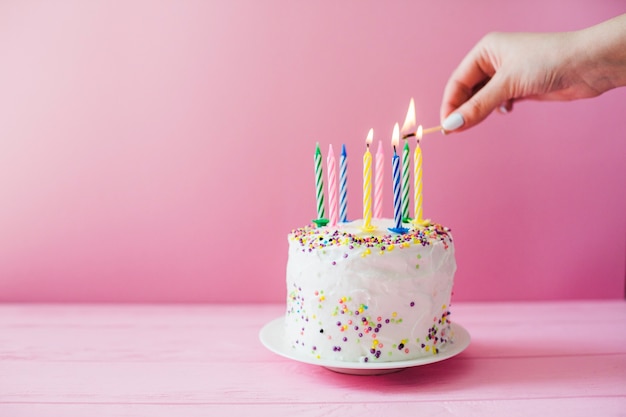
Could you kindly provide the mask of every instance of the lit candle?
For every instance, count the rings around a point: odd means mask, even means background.
[[[393,194],[394,196],[394,218],[395,226],[389,230],[396,233],[405,233],[409,230],[402,227],[401,198],[400,169],[400,159],[396,151],[399,141],[399,136],[400,136],[398,123],[396,123],[394,127],[392,138],[392,144],[394,151],[392,159]]]
[[[329,150],[327,158],[328,191],[329,195],[329,226],[335,226],[338,220],[337,193],[336,165],[336,162],[332,146],[333,144],[329,145]]]
[[[345,144],[342,144],[342,151],[340,157],[340,177],[339,200],[340,202],[339,219],[340,222],[347,222],[347,156]]]
[[[409,214],[409,205],[410,181],[409,177],[410,167],[410,149],[407,141],[404,147],[402,163],[403,167],[402,185],[403,219],[406,222],[410,221]],[[411,98],[408,110],[401,131],[403,140],[415,135],[414,131],[416,122],[415,119],[415,108],[414,99]],[[417,192],[414,187],[414,192]]]
[[[409,207],[410,177],[410,151],[408,141],[404,144],[402,156],[402,185],[401,189],[402,201],[402,216],[403,222],[408,222],[412,219],[409,218]]]
[[[371,223],[372,217],[372,186],[371,182],[372,166],[372,157],[369,148],[373,138],[373,129],[370,130],[366,139],[366,144],[367,148],[363,158],[363,217],[364,223],[362,228],[367,231],[373,230],[374,228]]]
[[[414,207],[414,216],[413,223],[418,226],[427,225],[429,220],[423,220],[422,199],[422,152],[420,146],[420,141],[425,133],[431,133],[437,130],[437,128],[431,128],[426,132],[421,125],[415,130],[416,121],[415,116],[415,109],[414,100],[411,99],[408,111],[402,129],[402,137],[405,139],[415,136],[416,138],[416,148],[414,152]]]
[[[379,141],[377,150],[376,154],[375,177],[375,189],[374,212],[374,217],[379,219],[383,217],[382,213],[383,211],[383,195],[384,173],[384,157],[382,149],[382,141]]]
[[[323,180],[322,157],[319,145],[317,142],[314,160],[315,164],[315,179],[316,191],[317,213],[317,219],[313,220],[319,227],[324,226],[328,223],[328,220],[324,218],[325,214],[324,203],[324,189]]]
[[[420,145],[420,141],[422,137],[422,126],[420,125],[417,130],[416,137],[416,147],[414,153],[414,220],[417,225],[423,223],[422,199],[423,201],[422,192],[422,154]]]

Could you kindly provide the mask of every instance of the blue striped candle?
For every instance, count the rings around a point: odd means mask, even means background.
[[[392,138],[392,144],[394,152],[392,159],[393,194],[394,196],[394,218],[395,226],[388,229],[395,233],[403,234],[408,232],[408,229],[402,227],[402,199],[401,194],[400,171],[400,159],[397,154],[396,148],[399,142],[399,127],[397,122],[394,127]]]
[[[394,154],[392,158],[393,187],[394,203],[394,220],[396,229],[400,229],[402,226],[401,194],[400,173],[399,165],[400,159],[397,154],[394,145]]]

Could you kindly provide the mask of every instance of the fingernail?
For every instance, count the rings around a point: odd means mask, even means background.
[[[501,106],[500,104],[499,111],[503,114],[504,114],[508,113],[508,109],[507,109],[506,105],[502,104]]]
[[[451,114],[443,121],[442,126],[445,131],[453,131],[463,126],[465,122],[461,113],[456,112]]]

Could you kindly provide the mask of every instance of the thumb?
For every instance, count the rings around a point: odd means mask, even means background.
[[[503,79],[496,73],[483,87],[442,121],[442,128],[446,131],[462,131],[470,128],[476,125],[482,121],[494,110],[504,103],[511,99],[507,93],[507,89]]]

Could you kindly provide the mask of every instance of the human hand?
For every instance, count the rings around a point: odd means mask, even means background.
[[[512,110],[513,102],[526,99],[541,100],[570,100],[597,96],[605,91],[620,85],[626,85],[626,14],[595,26],[578,32],[550,33],[490,33],[478,42],[452,74],[445,88],[441,108],[442,125],[445,131],[460,131],[465,130],[481,122],[496,108],[505,113]]]

